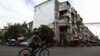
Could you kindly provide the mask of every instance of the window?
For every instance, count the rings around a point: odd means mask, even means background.
[[[70,6],[71,6],[69,2],[67,0],[66,4]]]
[[[64,19],[68,19],[68,22],[70,18],[68,17],[70,16],[60,16],[59,18],[60,20]]]
[[[68,12],[67,10],[64,10],[59,12],[60,16],[62,16]]]
[[[36,8],[35,11],[36,13]]]

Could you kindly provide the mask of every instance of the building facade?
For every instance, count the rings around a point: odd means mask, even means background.
[[[59,21],[58,19],[59,26],[60,38],[60,42],[64,44],[64,42],[63,38],[65,37],[66,40],[65,43],[65,45],[67,41],[69,43],[72,44],[70,43],[75,44],[78,46],[79,45],[86,45],[88,43],[92,44],[92,43],[96,42],[96,39],[94,38],[96,38],[94,34],[85,26],[84,26],[82,17],[81,17],[73,7],[72,8],[70,4],[67,0],[66,2],[59,2],[58,6],[59,4]],[[72,43],[74,41],[75,41],[77,42],[75,43],[76,42]]]
[[[35,7],[35,15],[34,22],[37,22],[33,24],[38,25],[44,24],[47,25],[52,28],[53,28],[54,32],[55,32],[55,36],[54,39],[62,45],[72,45],[73,47],[73,44],[76,44],[76,46],[82,45],[86,45],[88,41],[89,42],[95,42],[95,37],[93,33],[85,26],[84,26],[82,17],[77,13],[77,12],[71,5],[68,1],[63,2],[59,2],[56,0],[48,0],[36,6]]]

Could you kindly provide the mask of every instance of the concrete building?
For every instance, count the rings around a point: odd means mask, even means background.
[[[77,45],[81,45],[82,43],[80,42],[91,41],[91,42],[96,40],[94,40],[95,38],[95,37],[91,31],[85,26],[84,27],[83,20],[79,14],[77,12],[71,5],[68,1],[63,2],[59,2],[56,0],[48,0],[36,6],[35,7],[34,26],[38,27],[39,26],[42,24],[48,25],[49,27],[53,28],[54,32],[55,32],[55,36],[54,38],[55,40],[63,45],[68,45],[72,43],[74,41],[78,41],[77,44]]]
[[[34,16],[34,28],[38,27],[42,24],[48,25],[49,24],[53,22],[54,22],[55,16],[55,14],[54,14],[56,10],[55,9],[55,0],[48,0],[40,4],[35,6],[34,9],[35,7]]]

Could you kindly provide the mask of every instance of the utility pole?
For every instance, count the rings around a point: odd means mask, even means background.
[[[59,26],[58,22],[59,18],[59,9],[58,4],[58,0],[55,0],[55,13],[54,26],[55,35],[55,39],[57,42],[58,45],[60,41],[60,37],[59,34],[60,34],[59,31]]]

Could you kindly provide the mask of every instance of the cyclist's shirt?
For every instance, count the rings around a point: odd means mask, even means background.
[[[39,35],[33,35],[29,41],[29,43],[38,44],[39,42]]]

